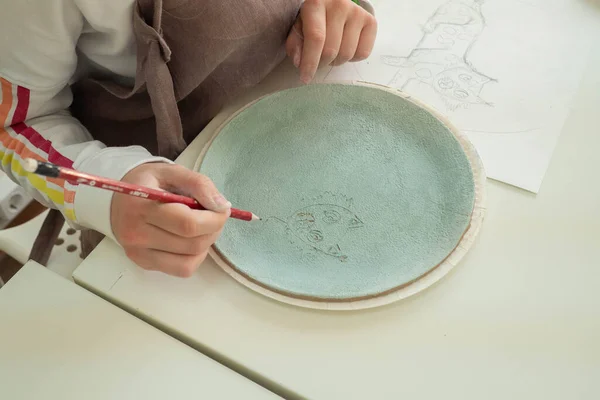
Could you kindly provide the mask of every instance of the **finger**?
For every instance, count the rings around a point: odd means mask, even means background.
[[[157,250],[149,249],[140,249],[132,248],[126,250],[126,256],[143,269],[162,272],[172,276],[183,277],[190,277],[197,269],[207,256],[207,252],[197,256],[179,255]]]
[[[322,1],[316,0],[306,0],[301,11],[301,15],[304,39],[300,64],[300,78],[305,83],[309,83],[313,78],[318,68],[322,52],[326,37],[326,14],[325,7]]]
[[[326,37],[322,52],[320,63],[323,65],[328,65],[335,60],[339,52],[344,32],[344,28],[346,21],[347,14],[343,12],[329,12],[326,17],[327,22],[326,25]]]
[[[302,22],[301,18],[298,18],[293,26],[291,31],[286,41],[286,52],[292,61],[295,67],[299,68],[301,60],[303,41],[302,26]]]
[[[339,66],[351,60],[354,56],[359,42],[361,32],[363,28],[363,21],[355,18],[348,21],[345,27],[342,40],[337,58],[332,63],[332,65]]]
[[[361,61],[367,59],[370,55],[373,49],[377,34],[378,27],[376,19],[371,15],[367,16],[367,21],[361,32],[360,37],[354,56],[350,61]]]
[[[165,231],[180,237],[189,238],[193,238],[217,232],[222,229],[229,216],[229,212],[217,213],[209,211],[197,210],[193,210],[182,204],[161,204],[153,209],[146,215],[146,222]]]
[[[179,193],[184,193],[196,199],[206,209],[218,212],[224,212],[230,209],[231,205],[217,189],[214,184],[208,177],[192,171],[184,167],[176,165],[170,165],[161,169],[158,173],[158,177],[161,183],[161,187],[166,188]]]
[[[135,235],[131,235],[121,243],[126,248],[132,247],[158,250],[181,255],[198,255],[206,252],[216,239],[215,235],[221,231],[220,229],[208,235],[189,238],[178,236],[152,225],[147,224],[141,229],[137,229]]]

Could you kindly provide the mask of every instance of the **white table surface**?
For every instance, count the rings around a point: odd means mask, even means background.
[[[488,213],[479,237],[470,253],[451,273],[434,286],[413,297],[390,306],[357,312],[316,311],[283,305],[246,289],[220,270],[212,261],[207,261],[191,279],[183,280],[141,270],[130,263],[116,245],[106,241],[74,272],[76,281],[195,347],[286,396],[319,399],[430,399],[600,399],[600,341],[600,155],[600,46],[593,56],[540,192],[537,196],[494,181],[488,181]],[[183,154],[179,162],[191,167],[209,134],[236,106],[227,109]],[[269,90],[291,71],[283,66],[255,94]]]
[[[11,400],[55,399],[59,400],[74,399],[80,400],[105,399],[272,399],[277,397],[272,393],[91,293],[35,263],[30,262],[0,290],[0,395],[0,399]]]

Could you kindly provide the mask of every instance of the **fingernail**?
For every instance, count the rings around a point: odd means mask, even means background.
[[[307,73],[303,73],[300,78],[303,83],[308,84],[312,79],[312,75],[311,75]]]
[[[228,201],[221,195],[219,194],[213,198],[214,201],[216,206],[220,209],[224,209],[231,208],[232,204]]]
[[[297,47],[294,52],[293,61],[294,66],[297,68],[299,68],[301,55],[300,53],[300,49],[301,48]]]

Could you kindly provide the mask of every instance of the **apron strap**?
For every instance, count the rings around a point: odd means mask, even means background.
[[[184,149],[186,145],[183,135],[183,128],[175,94],[172,76],[168,66],[171,56],[171,50],[162,36],[162,22],[163,0],[137,0],[137,12],[134,16],[134,26],[140,39],[146,45],[138,47],[138,51],[142,51],[146,54],[138,54],[138,59],[143,60],[138,66],[137,74],[141,74],[144,79],[155,119],[158,154],[167,158],[173,158]]]
[[[155,118],[158,149],[158,154],[171,159],[185,148],[186,144],[183,138],[183,132],[181,120],[174,91],[174,87],[171,75],[167,63],[169,58],[165,54],[166,44],[162,38],[158,37],[157,40],[152,42],[149,47],[147,57],[144,67],[144,73],[148,92],[152,108]]]

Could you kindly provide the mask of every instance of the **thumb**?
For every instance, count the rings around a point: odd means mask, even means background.
[[[300,65],[302,56],[303,40],[304,42],[303,34],[302,21],[300,16],[296,21],[291,30],[288,36],[286,43],[286,53],[291,59],[295,67],[298,68]]]
[[[212,181],[206,176],[192,171],[184,167],[176,165],[169,165],[162,169],[158,177],[162,186],[178,193],[190,196],[197,200],[202,206],[208,210],[219,212],[227,211],[231,208],[231,204],[218,190]]]

